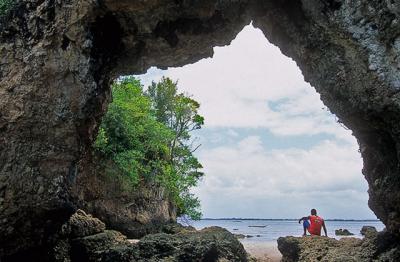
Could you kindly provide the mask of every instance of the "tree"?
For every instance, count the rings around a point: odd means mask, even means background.
[[[202,167],[198,160],[193,154],[197,147],[193,147],[193,140],[190,133],[195,130],[201,128],[205,119],[198,114],[199,103],[184,94],[178,94],[177,83],[165,77],[158,83],[153,83],[145,93],[143,87],[137,79],[130,77],[114,83],[112,87],[113,95],[113,101],[110,105],[107,113],[103,118],[95,144],[96,150],[113,161],[120,170],[121,174],[126,175],[130,178],[134,186],[139,186],[151,183],[158,183],[167,189],[178,210],[178,215],[187,215],[194,219],[199,219],[201,215],[199,200],[190,192],[190,188],[196,186],[199,180],[204,174],[199,171]]]
[[[190,133],[195,130],[200,129],[204,122],[204,118],[198,114],[200,104],[190,97],[182,93],[178,93],[177,87],[177,83],[168,78],[163,77],[159,83],[153,82],[151,86],[147,89],[147,94],[152,102],[152,107],[158,120],[170,128],[173,132],[174,136],[169,145],[169,152],[170,150],[169,160],[173,168],[171,175],[179,177],[176,184],[176,191],[180,192],[178,204],[178,214],[185,214],[190,213],[190,216],[198,218],[201,214],[198,212],[199,200],[189,193],[190,188],[196,186],[198,181],[204,174],[199,171],[202,167],[198,160],[192,153],[199,147],[193,145],[193,140]]]
[[[135,185],[141,181],[153,179],[161,161],[165,161],[169,154],[168,142],[173,138],[173,132],[163,124],[157,121],[152,112],[151,103],[148,97],[143,94],[143,88],[139,81],[133,78],[126,78],[120,82],[114,83],[112,87],[113,100],[108,109],[107,114],[103,117],[99,132],[95,144],[95,148],[114,161],[124,174],[129,176]]]

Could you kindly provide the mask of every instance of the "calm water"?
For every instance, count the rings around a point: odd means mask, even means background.
[[[197,229],[213,226],[219,226],[225,228],[235,234],[250,235],[254,237],[244,239],[247,241],[274,241],[283,236],[301,236],[303,231],[302,226],[298,221],[286,220],[202,220],[190,222]],[[329,237],[341,238],[335,236],[334,231],[336,229],[344,228],[347,229],[358,237],[362,237],[360,231],[363,225],[373,226],[380,232],[385,226],[379,221],[325,221],[328,232]],[[263,228],[257,227],[248,227],[251,226],[267,226]]]

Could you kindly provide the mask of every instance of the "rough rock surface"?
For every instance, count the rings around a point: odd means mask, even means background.
[[[378,233],[377,232],[376,228],[372,226],[363,226],[361,230],[360,229],[360,233],[364,236],[368,237],[371,236],[373,236]]]
[[[106,227],[104,223],[98,219],[86,214],[83,210],[77,210],[76,214],[73,214],[67,223],[63,225],[62,230],[65,234],[67,234],[72,237],[83,237],[96,234],[104,231]]]
[[[335,231],[335,235],[338,236],[346,236],[355,235],[348,230],[346,229],[338,229],[336,230]]]
[[[152,233],[161,232],[164,226],[176,222],[176,209],[164,188],[154,185],[145,185],[133,188],[130,181],[119,174],[115,174],[115,164],[95,156],[95,160],[85,161],[87,168],[77,179],[77,186],[73,190],[75,195],[79,196],[79,200],[77,206],[105,222],[108,228],[119,231],[129,238],[140,238],[147,234]]]
[[[391,233],[385,232],[373,232],[371,229],[364,239],[360,239],[351,237],[338,240],[332,238],[315,236],[303,237],[282,237],[278,239],[278,248],[283,255],[282,262],[309,261],[344,262],[371,261],[399,261],[400,257],[400,239]]]
[[[106,230],[105,224],[98,219],[93,217],[82,210],[79,210],[69,218],[69,219],[53,237],[48,254],[36,257],[35,260],[42,261],[90,261],[96,253],[102,250],[111,248],[116,245],[124,244],[128,244],[127,238],[119,232],[110,230]],[[5,259],[10,260],[18,261],[19,257]],[[34,261],[31,257],[29,261]]]
[[[216,0],[197,1],[185,0],[151,0],[147,1],[113,0],[39,0],[17,0],[13,9],[0,19],[0,257],[41,254],[48,248],[48,241],[83,201],[77,188],[88,187],[81,177],[88,173],[88,158],[99,121],[110,99],[109,81],[118,75],[140,73],[152,66],[164,67],[184,65],[212,55],[214,46],[228,44],[243,27],[253,21],[253,25],[260,28],[272,43],[278,45],[283,53],[293,58],[300,67],[305,77],[321,95],[321,99],[343,124],[352,130],[359,143],[364,163],[363,173],[369,185],[369,206],[393,234],[400,234],[400,181],[399,177],[400,127],[400,2],[396,0],[244,0],[240,1]]]
[[[230,232],[225,229],[217,227],[212,227],[197,231],[186,231],[173,235],[163,233],[159,234],[148,235],[141,239],[137,247],[137,254],[132,253],[134,250],[130,247],[126,247],[117,246],[116,248],[105,251],[101,255],[103,261],[134,261],[135,259],[138,261],[211,261],[225,261],[238,262],[247,261],[247,254],[242,245]]]
[[[115,262],[124,261],[225,261],[247,261],[247,255],[241,243],[228,231],[222,228],[216,227],[206,228],[200,231],[191,228],[187,228],[177,225],[168,227],[168,233],[150,234],[144,237],[137,243],[131,243],[126,237],[117,231],[105,230],[104,225],[101,221],[79,210],[69,220],[63,227],[48,258],[49,261],[111,261]]]

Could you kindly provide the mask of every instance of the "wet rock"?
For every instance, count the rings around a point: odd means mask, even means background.
[[[337,229],[339,230],[335,230],[335,235],[338,236],[348,236],[355,235],[348,230],[346,229]]]
[[[191,231],[183,232],[173,235],[162,233],[149,235],[141,239],[137,246],[118,246],[102,253],[102,261],[127,261],[126,259],[141,261],[231,261],[247,261],[247,255],[241,243],[228,231],[222,228],[216,227],[211,227],[195,232]]]
[[[104,223],[98,219],[91,216],[87,214],[82,210],[77,210],[76,214],[73,214],[67,223],[63,225],[62,230],[63,234],[67,235],[72,238],[90,236],[104,231],[106,227]]]
[[[255,235],[250,235],[238,234],[234,234],[238,239],[251,238],[255,237],[253,236]],[[261,235],[256,235],[256,237],[261,237]]]
[[[169,223],[171,224],[166,224],[161,227],[161,231],[162,233],[173,234],[188,232],[193,232],[197,230],[194,227],[190,226],[184,226],[178,223]]]
[[[123,244],[128,245],[127,238],[119,232],[110,230],[103,231],[105,232],[79,238],[73,239],[71,242],[70,256],[72,261],[95,261],[98,257],[98,253],[105,252],[116,246]]]
[[[190,227],[184,227],[180,225],[173,226],[172,224],[168,226],[169,233],[161,233],[148,235],[139,240],[132,241],[118,231],[110,230],[105,230],[104,225],[101,221],[86,214],[83,210],[78,210],[63,227],[57,243],[52,250],[50,260],[59,261],[83,262],[88,261],[111,261],[115,262],[124,261],[221,261],[247,261],[247,255],[243,247],[233,234],[223,228],[215,227],[208,228],[198,231]]]
[[[233,235],[239,239],[243,239],[246,238],[246,235],[242,234],[235,234]]]
[[[278,239],[278,248],[283,256],[282,261],[286,262],[303,261],[333,261],[337,262],[342,261],[396,261],[400,256],[400,239],[394,235],[386,232],[380,232],[380,233],[363,238],[365,239],[351,238],[344,238],[337,240],[332,238],[315,236],[303,237],[282,237]]]
[[[300,244],[298,240],[296,238],[292,237],[281,237],[277,239],[278,244],[278,248],[280,252],[281,252],[283,256],[282,261],[285,262],[299,261],[300,251]]]
[[[365,236],[366,237],[371,237],[377,234],[378,232],[375,227],[371,226],[363,226],[361,230],[360,231],[361,235]]]

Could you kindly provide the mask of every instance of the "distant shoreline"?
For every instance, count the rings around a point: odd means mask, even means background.
[[[262,218],[203,218],[199,220],[239,220],[249,221],[253,220],[256,221],[262,220],[267,221],[297,221],[299,220],[294,218],[288,219],[280,219]],[[325,219],[325,221],[344,221],[349,222],[347,221],[362,222],[380,222],[380,220],[376,219]]]

